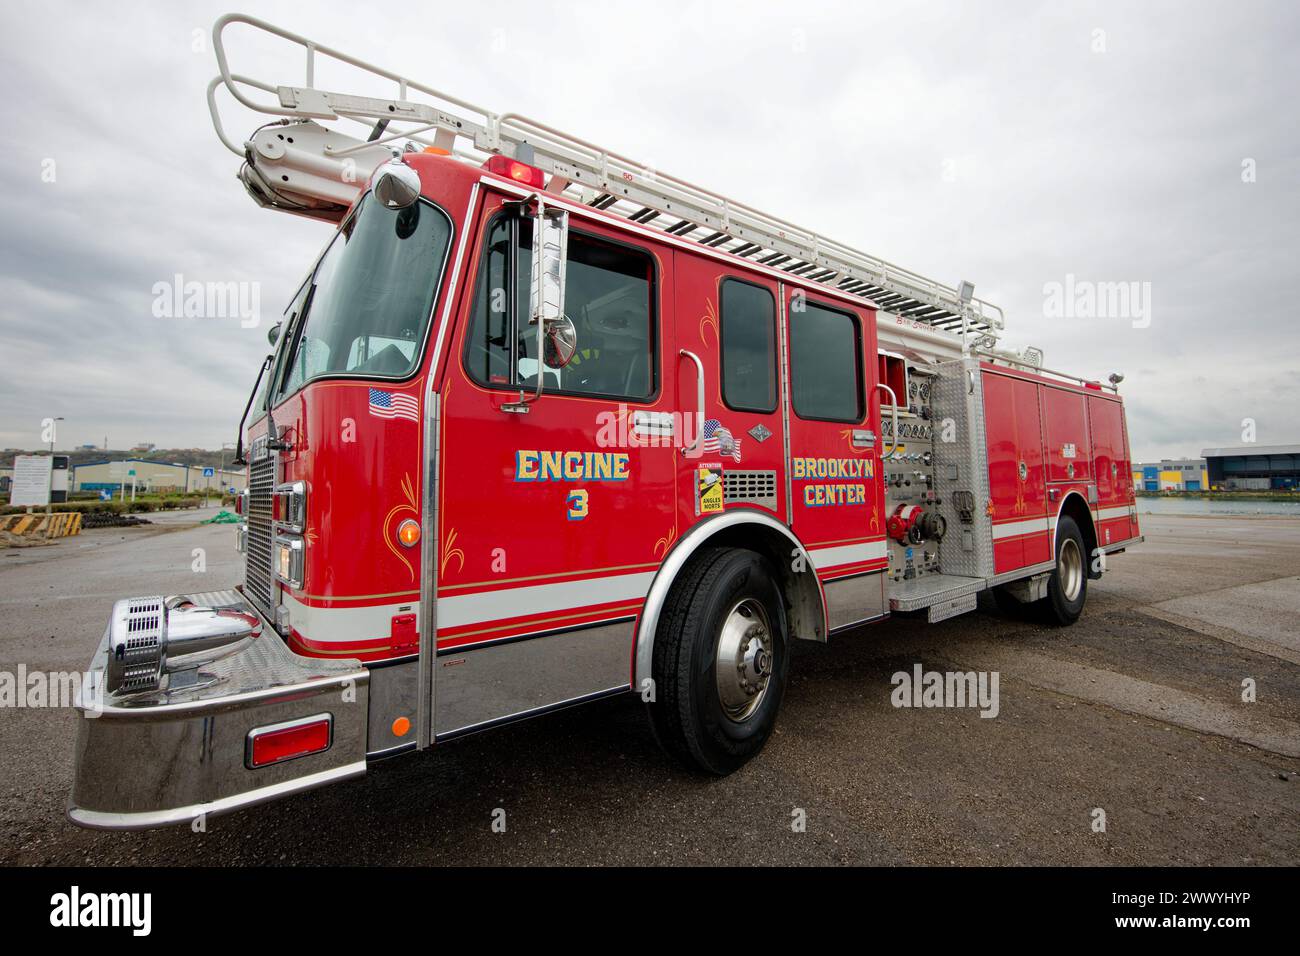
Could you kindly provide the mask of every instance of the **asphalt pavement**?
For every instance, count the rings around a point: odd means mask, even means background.
[[[776,734],[759,757],[728,779],[703,779],[678,768],[657,750],[638,700],[616,699],[498,729],[373,765],[367,777],[208,821],[204,834],[186,828],[138,833],[87,832],[65,821],[75,716],[69,709],[0,709],[0,863],[15,864],[973,864],[1300,864],[1300,519],[1145,516],[1146,544],[1110,559],[1110,572],[1091,586],[1083,620],[1062,631],[988,608],[935,625],[900,618],[821,645],[799,644]],[[84,670],[116,597],[229,588],[241,578],[230,525],[195,525],[217,510],[169,515],[148,527],[92,530],[49,547],[0,550],[0,670]],[[893,674],[922,669],[999,674],[998,716],[983,719],[976,708],[896,708]]]

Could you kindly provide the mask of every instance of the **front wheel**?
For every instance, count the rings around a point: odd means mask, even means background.
[[[696,555],[684,568],[665,605],[656,637],[653,658],[654,699],[648,707],[656,736],[667,751],[689,767],[719,776],[735,771],[761,749],[774,727],[788,673],[787,623],[783,600],[767,562],[753,551],[711,547]]]
[[[1076,522],[1068,516],[1062,516],[1058,522],[1056,534],[1056,565],[1048,581],[1047,596],[1037,603],[1048,623],[1066,626],[1073,624],[1080,617],[1086,600],[1087,582],[1087,565],[1084,540]]]

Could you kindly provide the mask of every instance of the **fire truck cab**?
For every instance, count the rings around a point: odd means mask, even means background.
[[[685,763],[712,775],[732,772],[760,750],[777,720],[795,639],[823,642],[901,613],[939,621],[973,610],[982,590],[1066,626],[1076,620],[1108,556],[1139,541],[1118,375],[1107,385],[1044,369],[1041,354],[1000,349],[1001,313],[965,285],[947,287],[519,116],[494,114],[260,21],[232,14],[213,29],[220,73],[208,90],[217,136],[244,162],[239,177],[258,205],[330,222],[334,231],[271,335],[273,347],[246,413],[248,488],[240,504],[244,580],[228,591],[117,601],[95,660],[105,692],[83,702],[70,818],[85,826],[135,829],[189,821],[364,773],[368,762],[576,704],[630,692],[644,699],[658,740]],[[308,74],[302,87],[261,82],[231,70],[225,33],[233,27],[304,50]],[[333,93],[314,82],[315,63],[324,58],[398,85],[395,100]],[[277,117],[240,144],[227,138],[215,97],[222,89],[247,108]],[[364,140],[323,125],[339,119],[365,125]]]

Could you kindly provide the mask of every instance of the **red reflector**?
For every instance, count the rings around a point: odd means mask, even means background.
[[[251,769],[278,763],[299,757],[327,750],[331,744],[332,734],[332,716],[325,714],[255,729],[249,732],[246,749],[246,764]]]
[[[483,166],[488,170],[529,186],[541,189],[545,187],[545,175],[542,170],[506,156],[497,154],[490,157]]]

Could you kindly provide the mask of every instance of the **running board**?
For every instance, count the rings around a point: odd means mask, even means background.
[[[929,574],[922,577],[900,582],[888,582],[890,613],[904,613],[922,610],[927,610],[927,621],[933,623],[974,610],[977,603],[977,594],[987,586],[985,578],[942,574]]]

